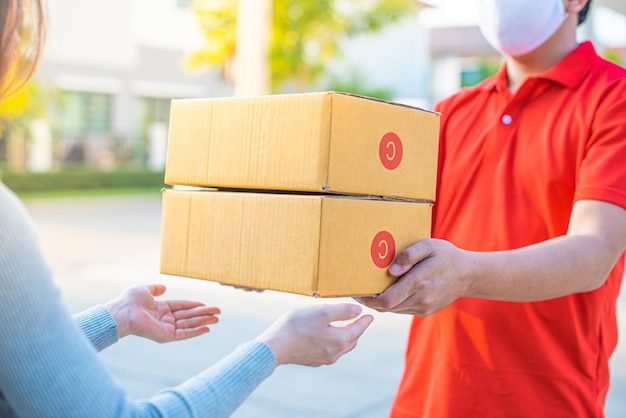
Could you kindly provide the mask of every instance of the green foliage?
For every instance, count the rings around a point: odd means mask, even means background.
[[[500,68],[501,64],[499,60],[483,60],[480,64],[479,69],[479,73],[482,81],[483,80],[497,73]]]
[[[491,59],[487,60],[484,59],[479,61],[478,65],[475,70],[471,71],[467,71],[462,74],[461,84],[463,87],[475,85],[489,77],[497,73],[500,67],[500,61]]]
[[[46,116],[47,106],[52,94],[45,88],[43,84],[34,79],[32,79],[23,86],[12,95],[0,103],[0,122],[3,127],[16,127],[25,130],[27,125],[34,119]]]
[[[236,1],[194,0],[191,7],[197,18],[200,29],[204,36],[205,43],[201,49],[192,53],[188,56],[187,65],[194,70],[205,66],[221,66],[235,55],[236,49],[236,22],[237,6]]]
[[[625,63],[623,58],[618,51],[614,48],[607,48],[602,54],[604,58],[608,60],[616,63],[622,65]]]
[[[308,84],[320,78],[324,70],[325,62],[339,54],[339,47],[334,38],[339,33],[346,33],[348,29],[346,20],[332,8],[332,0],[306,1],[295,2],[283,0],[274,0],[274,23],[272,29],[272,37],[269,54],[272,91],[277,91],[284,83],[293,82],[297,91],[304,91]]]
[[[16,173],[5,171],[0,174],[0,180],[8,187],[16,193],[55,191],[81,191],[111,189],[137,188],[152,188],[157,191],[164,187],[164,173],[144,170],[122,171],[116,171],[106,172],[94,170],[81,170],[77,169],[46,173]]]
[[[329,0],[273,0],[271,42],[268,48],[272,91],[276,92],[288,85],[293,85],[297,91],[303,91],[315,83],[324,75],[328,61],[340,56],[340,42],[347,37],[359,34],[378,31],[412,13],[416,12],[420,6],[416,0],[377,0],[361,1]],[[188,64],[193,69],[217,65],[224,65],[231,60],[236,51],[236,20],[237,0],[195,0],[192,7],[196,14],[206,42],[203,48],[190,54]]]
[[[355,70],[346,77],[333,77],[329,84],[329,89],[335,91],[349,93],[378,99],[386,101],[390,101],[394,98],[394,94],[393,90],[380,87],[374,87],[370,85],[362,74]]]

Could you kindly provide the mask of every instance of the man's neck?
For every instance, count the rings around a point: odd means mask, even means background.
[[[525,55],[514,57],[507,57],[507,72],[509,88],[511,92],[516,91],[526,78],[545,71],[562,60],[568,54],[577,47],[576,35],[577,15],[570,15],[566,20],[561,27],[551,38],[538,48]]]

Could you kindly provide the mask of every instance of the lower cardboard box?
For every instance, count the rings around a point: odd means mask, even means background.
[[[206,190],[198,191],[163,189],[160,273],[213,281],[236,286],[273,290],[319,297],[359,296],[379,294],[396,280],[386,270],[398,252],[419,240],[430,236],[432,204],[426,203],[357,198],[345,196],[241,192]]]

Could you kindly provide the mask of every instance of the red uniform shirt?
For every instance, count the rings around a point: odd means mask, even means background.
[[[626,70],[599,57],[590,43],[583,43],[554,67],[525,81],[514,95],[508,89],[505,67],[496,75],[477,86],[463,90],[438,105],[442,121],[438,191],[434,217],[433,236],[448,240],[463,249],[482,251],[514,249],[566,234],[573,202],[583,199],[604,200],[626,208]],[[406,368],[390,414],[392,418],[426,417],[601,417],[609,382],[608,360],[617,343],[616,303],[624,270],[623,255],[604,284],[597,290],[534,303],[514,303],[465,298],[430,316],[413,320],[406,356]]]

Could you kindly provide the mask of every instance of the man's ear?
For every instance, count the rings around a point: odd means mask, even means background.
[[[567,13],[574,14],[578,14],[586,4],[589,0],[565,0],[565,9]]]

